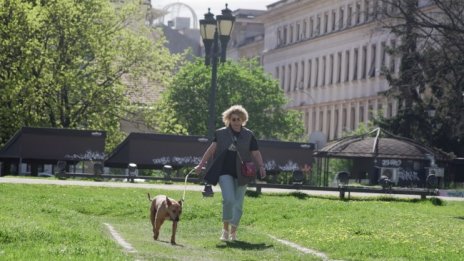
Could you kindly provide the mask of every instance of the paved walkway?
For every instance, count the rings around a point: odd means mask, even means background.
[[[156,184],[141,182],[129,183],[129,182],[89,181],[79,180],[73,179],[59,180],[51,178],[41,178],[23,177],[8,176],[4,177],[0,177],[0,183],[34,184],[45,184],[75,186],[115,187],[122,187],[139,188],[154,189],[175,190],[202,191],[204,186],[197,184],[187,184],[186,186],[181,184]],[[314,191],[308,190],[286,189],[266,188],[262,188],[262,193],[283,193],[300,192],[316,196],[339,196],[339,192],[335,191]],[[404,198],[421,198],[417,195],[402,195],[378,193],[371,193],[351,192],[351,197],[375,197],[388,195],[393,197]],[[446,200],[464,201],[464,197],[449,197],[437,196],[441,199]],[[214,192],[220,192],[220,186],[214,186],[213,188]],[[249,190],[253,190],[256,188],[249,188]]]

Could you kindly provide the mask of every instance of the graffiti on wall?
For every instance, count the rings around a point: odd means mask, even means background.
[[[420,181],[417,171],[412,170],[408,169],[399,168],[398,171],[398,185],[403,186],[410,186],[417,185]]]
[[[381,166],[384,167],[400,167],[402,163],[402,161],[397,159],[383,159],[381,162]]]
[[[104,160],[105,158],[105,153],[103,152],[94,151],[90,150],[87,150],[85,153],[81,154],[67,154],[63,157],[66,159],[73,160],[80,160],[80,161],[84,160],[91,161],[100,160]]]
[[[201,160],[201,157],[188,156],[182,157],[176,156],[172,156],[174,157],[164,157],[151,159],[155,165],[164,165],[168,164],[177,165],[190,165],[188,164],[194,165],[198,164]]]

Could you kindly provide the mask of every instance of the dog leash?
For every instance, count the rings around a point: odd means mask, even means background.
[[[195,168],[194,168],[186,175],[184,184],[185,184],[182,198],[183,203],[185,201],[185,197],[187,185],[187,180],[190,174],[192,174],[195,170]]]

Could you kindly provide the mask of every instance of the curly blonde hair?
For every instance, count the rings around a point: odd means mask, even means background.
[[[245,126],[247,121],[248,121],[248,113],[245,108],[241,105],[234,105],[230,107],[222,113],[222,119],[226,127],[230,125],[231,116],[234,114],[238,116],[239,116],[242,121],[242,126]]]

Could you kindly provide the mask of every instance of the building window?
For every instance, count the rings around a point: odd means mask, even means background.
[[[342,120],[342,131],[346,131],[347,129],[347,109],[345,108],[343,109]]]
[[[306,18],[303,22],[302,37],[304,39],[306,38],[307,30],[307,21]]]
[[[316,111],[317,110],[313,109],[312,117],[311,130],[312,132],[316,130]]]
[[[374,109],[372,104],[370,103],[372,102],[369,102],[368,117],[367,121],[368,120],[369,121],[373,119],[374,117]]]
[[[293,89],[296,90],[298,86],[299,82],[298,84],[298,64],[296,61],[294,64],[294,71],[293,76],[294,74],[293,80],[294,84]]]
[[[322,64],[322,82],[321,86],[325,86],[326,82],[326,76],[327,78],[326,74],[327,72],[326,68],[327,68],[326,56],[323,56],[322,61],[323,61]]]
[[[291,82],[292,76],[291,78],[292,74],[292,67],[291,69],[292,65],[290,64],[288,65],[287,80],[287,91],[288,93],[291,89]]]
[[[282,33],[281,28],[278,28],[277,31],[277,45],[278,47],[282,45],[283,44],[282,37]]]
[[[385,13],[387,10],[385,8],[383,1],[376,1],[377,5],[378,6],[374,9],[374,13],[375,12],[377,17],[381,18],[385,17]]]
[[[345,54],[346,57],[345,62],[345,82],[348,82],[349,81],[350,67],[350,52],[348,49]]]
[[[359,53],[358,48],[355,48],[354,51],[354,55],[353,59],[354,59],[353,71],[353,75],[352,79],[355,80],[359,79],[358,78],[358,61]]]
[[[315,85],[313,86],[318,87],[319,71],[319,58],[316,58],[315,71]]]
[[[328,13],[325,13],[324,16],[324,26],[323,33],[327,33],[328,31],[328,27],[329,17]]]
[[[339,30],[343,29],[344,25],[344,9],[345,8],[341,7],[339,13],[340,14],[338,26],[339,26]]]
[[[396,65],[395,56],[392,54],[390,57],[390,72],[393,73],[394,73],[396,69]],[[391,48],[392,50],[396,49],[396,42],[395,40],[391,40]]]
[[[322,109],[321,109],[319,113],[319,131],[322,132],[323,130],[323,125],[324,113]]]
[[[315,36],[318,36],[320,34],[321,30],[321,18],[318,14],[317,19],[316,28],[315,32]]]
[[[336,83],[340,83],[341,81],[342,65],[342,52],[339,52],[338,55],[338,60],[337,67],[338,65],[337,72],[337,79]]]
[[[299,74],[299,89],[303,89],[304,88],[304,84],[305,68],[305,62],[303,61],[301,61],[301,70]]]
[[[309,131],[309,114],[307,110],[305,112],[304,122],[305,126],[305,130]]]
[[[369,77],[375,77],[376,75],[376,59],[377,49],[376,44],[372,44],[371,49],[371,63],[369,73]]]
[[[310,18],[309,29],[309,36],[312,37],[314,36],[314,21],[312,17]]]
[[[353,9],[352,5],[350,5],[348,6],[347,15],[347,27],[350,27],[352,24]]]
[[[386,54],[387,56],[386,48],[386,44],[385,42],[381,42],[381,70],[384,70],[384,68],[386,65]]]
[[[363,46],[362,49],[362,68],[361,79],[366,79],[367,71],[367,46]]]
[[[330,140],[330,132],[332,125],[331,127],[331,123],[332,111],[330,110],[327,111],[326,125],[327,131],[326,133],[328,134]]]
[[[294,37],[293,39],[294,35],[294,26],[292,25],[290,25],[289,40],[289,44],[292,43],[293,43],[294,39],[293,41]]]
[[[329,85],[333,84],[334,64],[334,55],[332,54],[330,55],[329,74]]]
[[[364,120],[364,106],[360,106],[359,109],[359,123],[360,123],[364,122],[365,118]]]
[[[300,28],[301,30],[300,26],[301,27],[299,23],[296,25],[296,41],[299,41],[301,39],[300,36],[301,33]]]
[[[370,20],[370,2],[369,0],[365,0],[364,3],[364,21],[366,22]]]
[[[285,44],[283,45],[287,44],[287,26],[285,26],[283,30],[283,40],[282,44]]]
[[[336,29],[336,12],[334,9],[332,12],[332,26],[331,31],[335,31]]]
[[[387,118],[391,118],[393,115],[393,105],[390,101],[390,103],[388,103],[387,114]]]
[[[381,113],[383,114],[383,106],[380,100],[377,105],[377,108],[378,114]]]
[[[308,77],[307,88],[310,88],[311,87],[312,73],[312,60],[310,59],[309,58],[308,63],[307,73]]]
[[[355,119],[356,121],[355,116],[356,112],[355,108],[351,108],[351,119],[350,126],[350,130],[355,130]]]
[[[361,3],[359,2],[357,2],[356,5],[355,23],[355,25],[359,24],[361,20]]]
[[[286,87],[285,85],[286,81],[285,82],[286,76],[286,72],[285,68],[286,70],[285,66],[282,66],[281,82],[281,86],[282,90],[286,91],[284,90],[286,90],[285,86]]]

